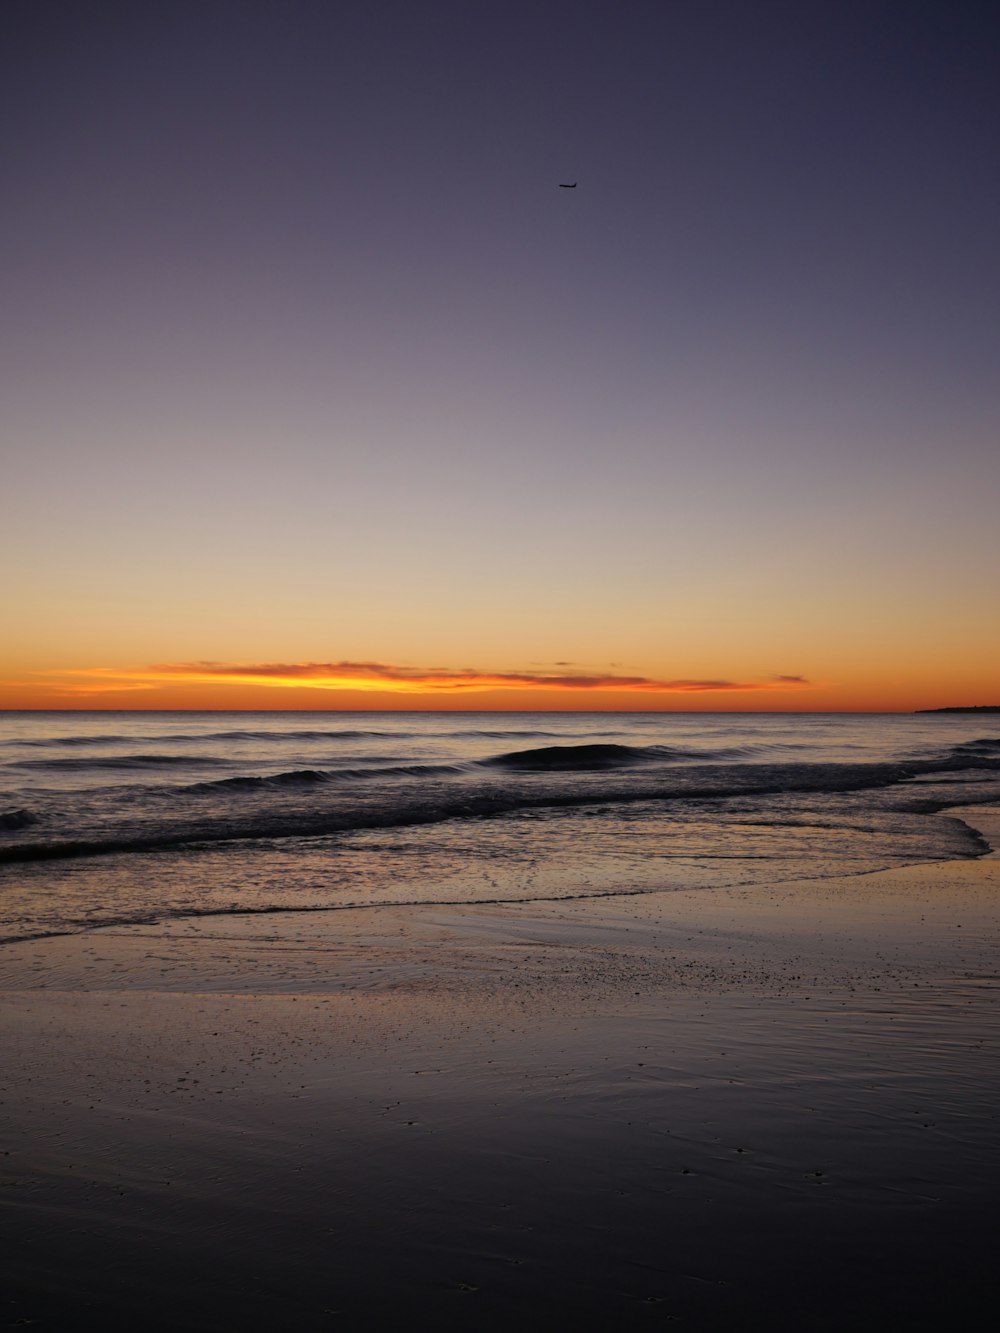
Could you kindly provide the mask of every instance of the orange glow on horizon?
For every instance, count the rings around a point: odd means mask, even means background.
[[[8,684],[4,706],[11,708],[138,708],[330,708],[399,707],[600,710],[656,707],[656,696],[710,697],[797,693],[812,687],[802,676],[782,675],[755,681],[686,678],[668,679],[574,669],[558,671],[497,671],[445,667],[421,668],[374,662],[233,664],[203,661],[191,663],[163,663],[137,668],[94,667],[32,673],[43,678]]]
[[[405,667],[379,662],[233,663],[200,661],[153,664],[145,667],[23,668],[0,675],[0,710],[201,711],[314,711],[679,712],[905,712],[942,707],[986,705],[997,703],[994,677],[980,670],[901,672],[850,669],[845,662],[837,676],[774,675],[757,679],[665,678],[594,671],[559,662],[553,668],[516,671]]]

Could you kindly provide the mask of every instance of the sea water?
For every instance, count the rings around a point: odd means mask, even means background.
[[[866,873],[896,865],[981,855],[990,847],[948,808],[1000,801],[1000,721],[987,714],[880,715],[392,712],[101,712],[0,713],[0,941],[90,930],[116,925],[239,912],[326,911],[380,904],[525,901],[767,883]]]

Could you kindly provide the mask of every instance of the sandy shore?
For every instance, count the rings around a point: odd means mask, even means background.
[[[620,1325],[719,1328],[961,1327],[991,1290],[998,1186],[1000,858],[995,857],[764,889],[687,892],[484,908],[416,908],[219,918],[26,943],[0,950],[0,1062],[5,1072],[0,1166],[4,1317],[8,1325],[189,1329],[388,1328],[402,1321],[456,1328],[595,1317]],[[995,811],[969,816],[993,838]]]

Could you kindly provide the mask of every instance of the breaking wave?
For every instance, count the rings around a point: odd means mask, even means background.
[[[539,783],[526,775],[521,783],[441,783],[397,788],[393,794],[375,786],[370,801],[287,803],[239,805],[216,806],[204,815],[121,828],[104,836],[81,832],[81,836],[0,845],[0,862],[17,862],[160,850],[236,841],[326,836],[358,830],[414,826],[460,819],[477,819],[543,808],[618,807],[644,802],[715,802],[732,798],[790,794],[855,792],[896,785],[914,774],[913,764],[706,766],[681,770],[673,779],[656,773],[636,783],[615,773],[623,766],[613,761],[608,768],[577,765],[576,771],[605,772],[605,781]],[[301,770],[269,777],[237,777],[176,790],[171,795],[203,789],[221,797],[226,791],[250,795],[271,789],[318,790],[336,781],[338,774]],[[945,803],[928,795],[912,805],[929,811]],[[425,777],[433,766],[413,766],[408,772]],[[444,778],[456,773],[454,766],[436,766]],[[535,769],[528,774],[559,773],[562,769]]]

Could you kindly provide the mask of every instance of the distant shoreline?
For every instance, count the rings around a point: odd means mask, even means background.
[[[916,713],[926,714],[937,713],[945,713],[949,714],[956,713],[962,714],[973,713],[1000,713],[1000,705],[979,705],[977,706],[955,706],[931,709],[925,709],[915,710]]]

